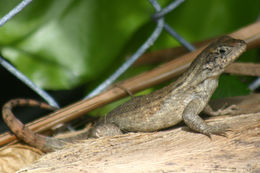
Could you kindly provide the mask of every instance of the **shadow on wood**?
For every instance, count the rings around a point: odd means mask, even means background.
[[[211,124],[220,123],[224,123],[230,126],[232,131],[228,132],[227,137],[213,136],[211,139],[204,135],[191,132],[182,127],[153,133],[130,133],[119,136],[94,139],[90,139],[70,145],[62,150],[47,154],[31,166],[20,171],[20,173],[24,172],[28,173],[51,172],[59,173],[70,172],[159,172],[250,172],[260,172],[260,112],[253,114],[247,114],[236,116],[227,116],[211,118],[208,122]]]

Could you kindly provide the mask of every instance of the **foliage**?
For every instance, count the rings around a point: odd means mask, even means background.
[[[3,26],[0,30],[0,48],[1,54],[11,62],[39,86],[48,89],[69,89],[84,83],[96,80],[102,78],[107,75],[107,71],[112,71],[124,60],[125,56],[134,51],[149,35],[155,26],[150,17],[154,11],[153,7],[147,1],[133,0],[126,0],[122,1],[118,0],[64,0],[60,1],[46,0],[34,1],[23,11]],[[201,40],[206,38],[231,32],[239,28],[255,21],[259,12],[260,1],[226,0],[200,0],[194,1],[190,0],[184,2],[181,6],[166,16],[166,21],[172,26],[185,38],[189,41]],[[179,44],[165,32],[164,32],[150,51],[170,47],[176,46]],[[0,16],[3,16],[9,10],[21,1],[18,0],[2,0],[0,3]],[[164,6],[172,1],[160,0],[161,5]]]

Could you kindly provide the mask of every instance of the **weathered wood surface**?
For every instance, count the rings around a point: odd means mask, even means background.
[[[218,117],[210,119],[209,123],[226,123],[231,127],[232,131],[228,132],[227,137],[215,136],[211,139],[201,134],[191,132],[182,127],[179,127],[169,130],[151,133],[131,133],[115,137],[95,139],[91,139],[68,146],[62,150],[51,153],[44,156],[34,164],[29,167],[22,170],[20,172],[32,173],[49,172],[53,173],[76,172],[142,172],[260,172],[260,113],[255,113],[229,117]]]

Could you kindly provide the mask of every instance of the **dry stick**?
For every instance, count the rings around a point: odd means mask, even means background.
[[[226,69],[225,70],[226,73],[229,73],[239,75],[256,76],[260,77],[260,64],[248,63],[232,63],[232,65],[231,65]]]
[[[136,61],[134,65],[150,64],[163,62],[172,60],[184,54],[189,52],[187,49],[182,46],[180,47],[170,48],[162,50],[157,50],[159,51],[147,53],[142,56]],[[241,38],[239,39],[247,38],[251,34],[246,34],[247,30],[244,30],[242,33],[240,29],[239,31],[232,33],[231,36]],[[260,35],[256,35],[251,37],[250,38],[248,41],[252,47],[249,49],[251,49],[257,45],[259,45],[259,39]],[[198,47],[204,46],[208,44],[217,38],[213,38],[211,39],[205,40],[194,43],[193,44],[194,46],[200,48]]]
[[[79,117],[94,109],[105,105],[116,100],[126,96],[126,93],[121,89],[117,87],[114,87],[90,99],[77,102],[71,105],[61,109],[51,114],[27,124],[28,127],[35,132],[41,132],[47,130],[56,125],[62,123],[67,122],[74,119]],[[139,75],[120,83],[121,86],[132,92],[136,92],[160,83],[167,80],[171,79],[177,76],[187,69],[192,60],[208,45],[206,45],[199,48],[195,51],[187,54],[162,65],[148,72]],[[248,44],[248,49],[255,47],[260,44],[260,21],[245,27],[231,34],[230,35],[236,38],[246,40]],[[0,135],[0,145],[3,145],[14,140],[16,137],[9,132]]]
[[[144,54],[143,56],[138,59],[134,65],[150,64],[163,62],[166,61],[172,60],[175,58],[179,57],[184,54],[189,52],[187,49],[182,46],[180,47],[170,48],[149,53]],[[231,34],[230,35],[236,38],[244,39],[248,39],[247,42],[251,44],[249,45],[252,46],[248,49],[251,49],[259,45],[259,39],[260,35],[258,34],[255,35],[246,33],[247,31],[250,31],[250,29],[248,30],[245,27],[245,30],[242,29],[235,32]],[[193,44],[194,46],[200,48],[198,47],[204,46],[212,42],[212,41],[217,38],[214,38],[210,39],[194,43]],[[251,27],[254,27],[254,23],[253,26]]]
[[[177,58],[189,52],[185,47],[181,46],[179,47],[169,48],[156,51],[147,53],[141,56],[134,64],[134,66],[137,66],[145,64],[156,64],[172,60]],[[205,40],[194,43],[192,44],[197,48],[208,44],[212,42],[215,38],[210,39],[206,40]]]

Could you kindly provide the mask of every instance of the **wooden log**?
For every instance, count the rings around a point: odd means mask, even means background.
[[[66,146],[64,149],[51,153],[45,155],[34,164],[24,169],[19,171],[19,173],[38,173],[49,172],[53,173],[76,172],[141,172],[260,172],[260,113],[255,113],[251,114],[246,114],[235,116],[224,116],[211,118],[207,120],[210,124],[223,123],[229,125],[232,131],[227,132],[227,137],[217,136],[213,135],[211,139],[204,135],[192,132],[183,126],[175,127],[172,129],[150,133],[130,133],[119,136],[85,140],[77,143]]]

